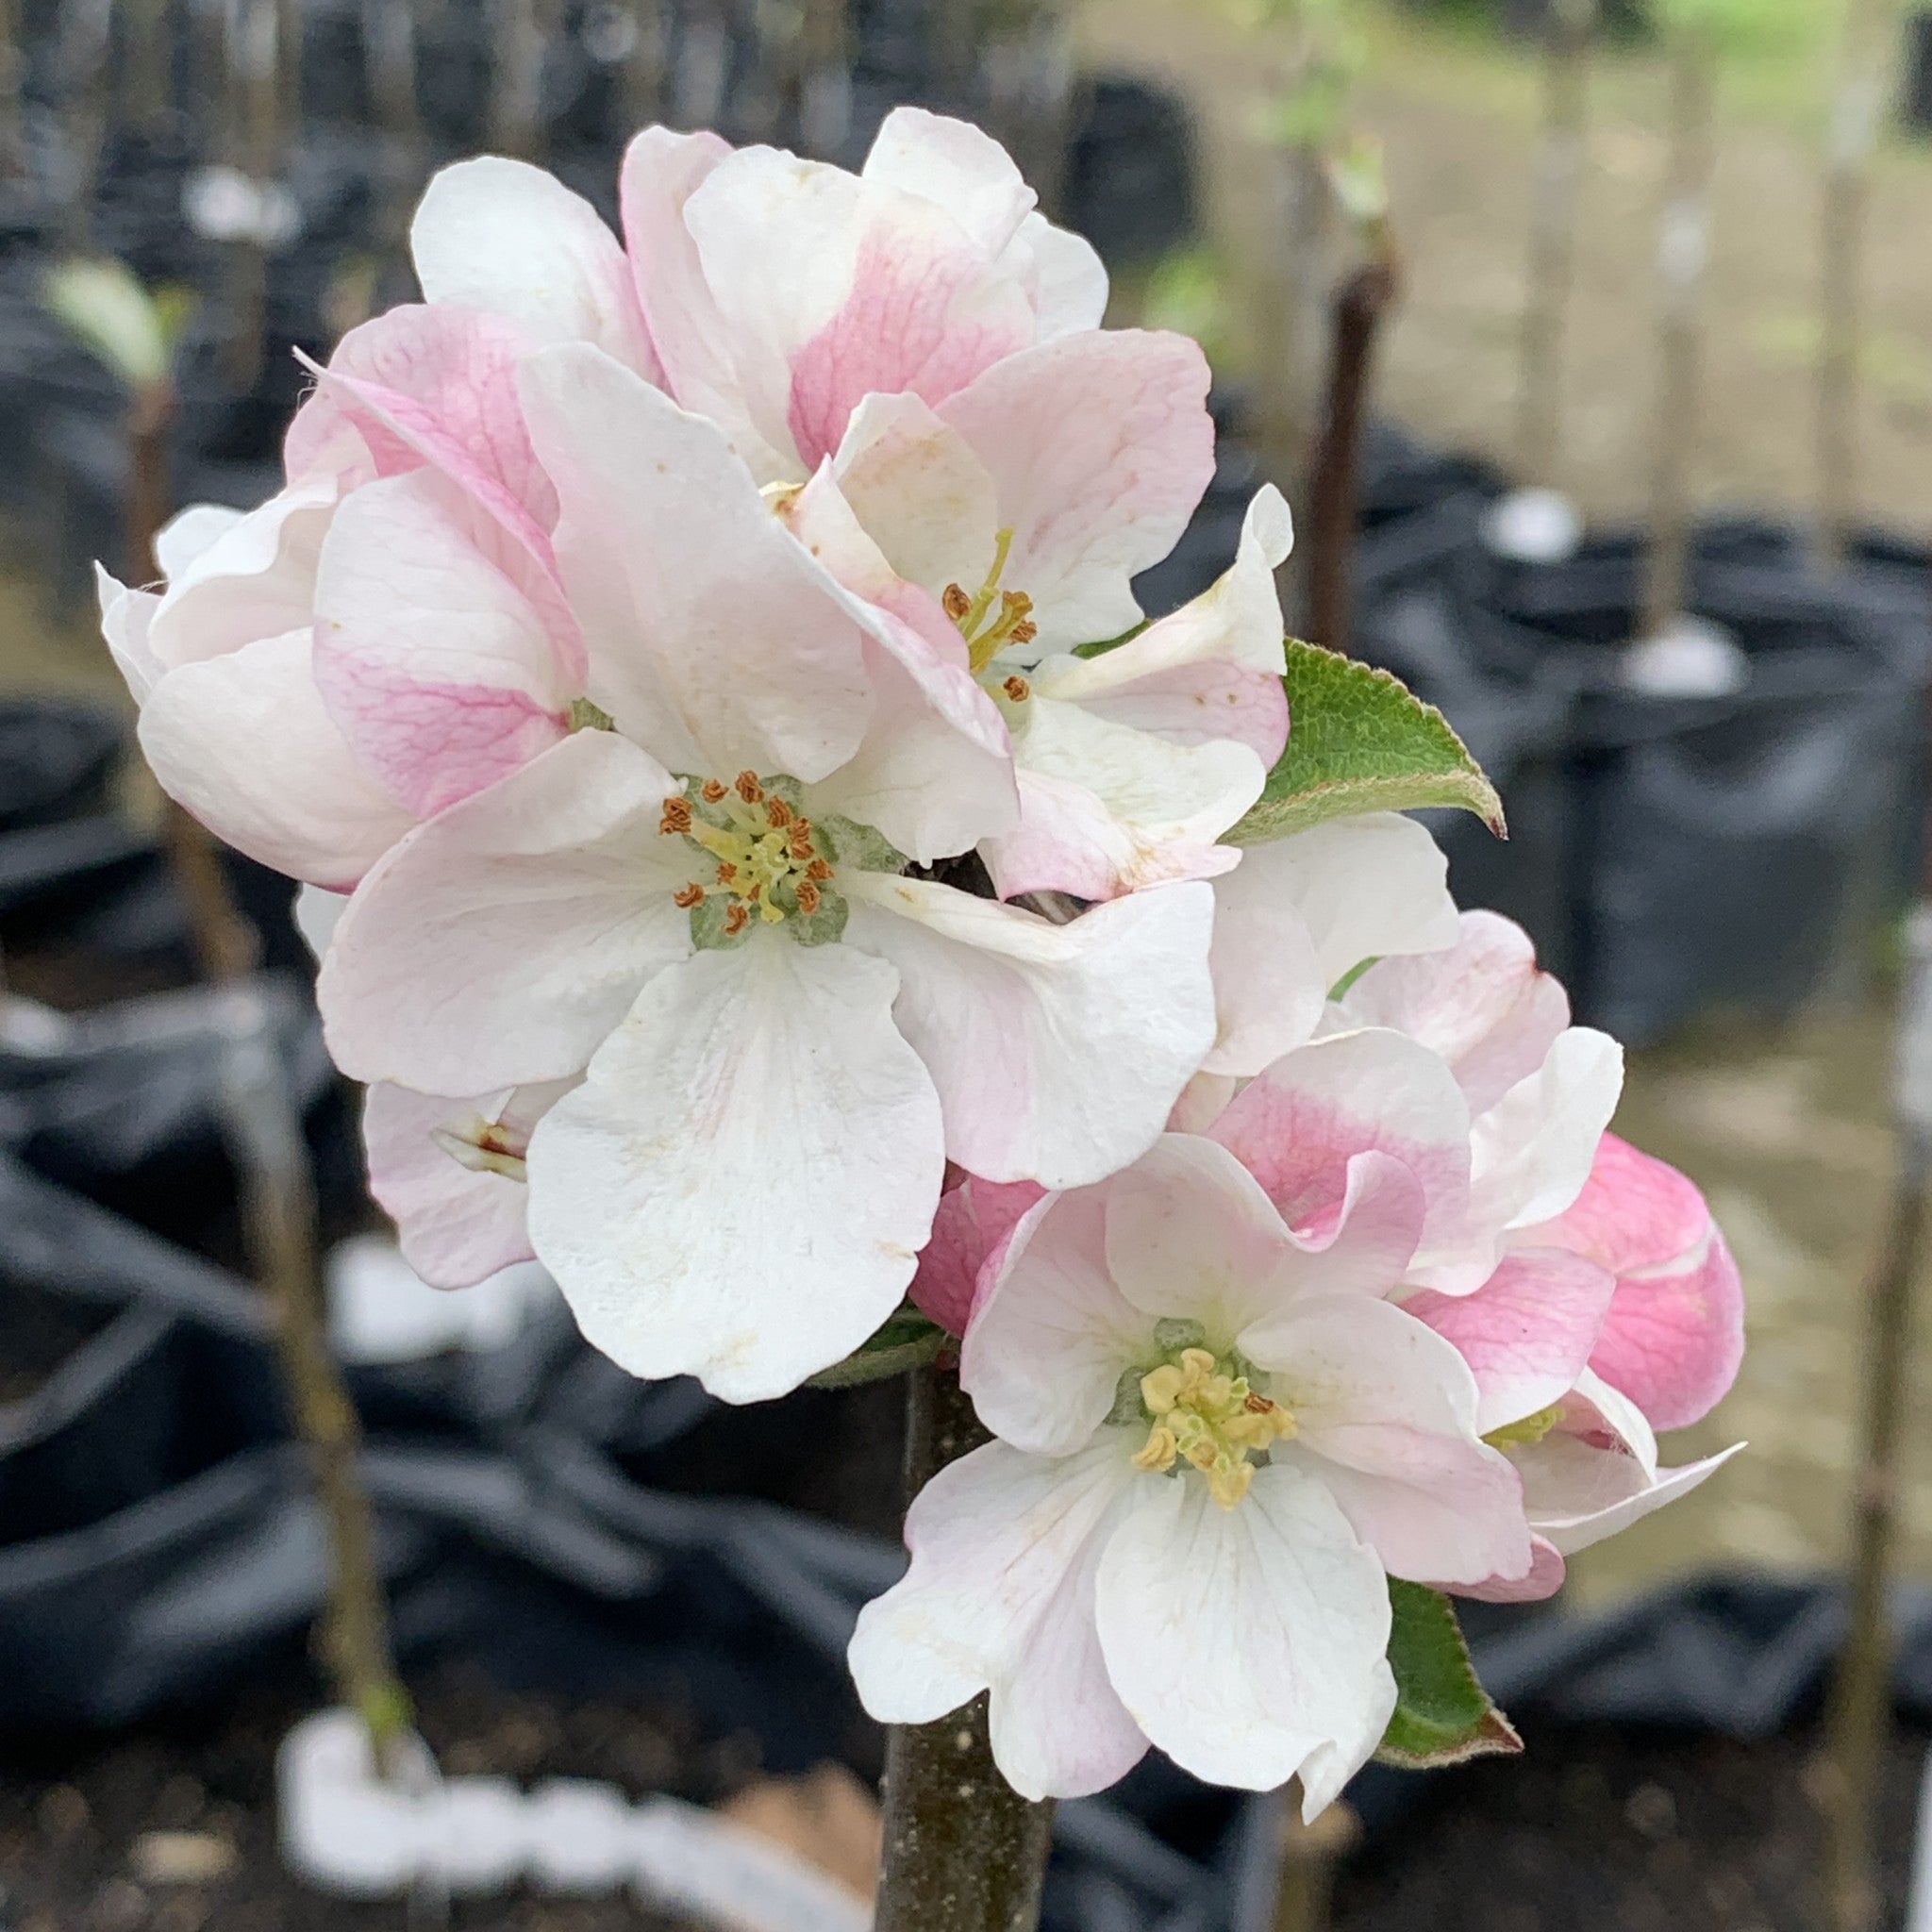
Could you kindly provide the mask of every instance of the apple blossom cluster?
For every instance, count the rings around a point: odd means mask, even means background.
[[[288,431],[285,489],[255,511],[186,510],[160,538],[158,590],[101,582],[105,635],[142,708],[141,743],[165,790],[230,845],[302,881],[329,1049],[367,1091],[371,1184],[425,1278],[457,1289],[534,1254],[553,1274],[590,1341],[640,1376],[693,1375],[726,1401],[764,1400],[899,1346],[949,1354],[991,1441],[940,1473],[908,1515],[909,1573],[860,1620],[851,1662],[875,1716],[918,1724],[988,1690],[999,1767],[1028,1796],[1078,1794],[1110,1784],[1152,1744],[1210,1780],[1266,1788],[1299,1774],[1311,1813],[1392,1733],[1391,1582],[1502,1599],[1548,1595],[1572,1553],[1699,1482],[1720,1459],[1663,1470],[1653,1431],[1694,1421],[1728,1386],[1741,1341],[1737,1274],[1695,1189],[1607,1134],[1622,1066],[1505,921],[1455,909],[1429,834],[1394,808],[1494,799],[1445,726],[1382,675],[1285,641],[1274,577],[1292,541],[1287,505],[1260,489],[1227,574],[1191,605],[1145,623],[1130,584],[1178,539],[1213,472],[1206,362],[1180,336],[1101,327],[1107,279],[1088,244],[1047,224],[1005,152],[966,124],[899,109],[858,173],[653,127],[624,158],[621,238],[550,175],[503,158],[460,163],[431,182],[411,233],[423,297],[346,335]]]

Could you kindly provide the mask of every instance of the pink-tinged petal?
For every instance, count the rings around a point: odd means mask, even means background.
[[[1291,725],[1282,677],[1285,667],[1282,621],[1274,573],[1291,548],[1292,525],[1286,503],[1272,484],[1258,492],[1247,513],[1235,564],[1209,591],[1115,649],[1086,658],[1067,655],[1044,660],[1032,674],[1035,689],[1047,696],[1080,702],[1103,717],[1187,744],[1229,738],[1250,746],[1269,768],[1281,757]]]
[[[1321,1234],[1333,1224],[1343,1204],[1350,1158],[1372,1150],[1391,1156],[1413,1173],[1427,1200],[1426,1241],[1440,1228],[1460,1228],[1468,1199],[1470,1126],[1461,1093],[1441,1059],[1398,1033],[1366,1030],[1312,1042],[1275,1061],[1236,1098],[1209,1131],[1252,1172],[1291,1227],[1306,1234]]]
[[[426,817],[496,781],[561,739],[568,729],[568,694],[543,618],[517,585],[477,549],[462,501],[445,479],[423,471],[367,485],[341,507],[323,551],[316,582],[315,676],[325,700],[367,769],[415,815]]]
[[[168,667],[215,658],[255,641],[307,626],[310,623],[316,560],[337,506],[338,492],[332,478],[295,483],[224,529],[189,559],[180,575],[172,578],[148,628],[148,645],[156,659]]]
[[[903,975],[897,1023],[931,1070],[945,1111],[948,1154],[971,1172],[999,1180],[1034,1179],[1050,1188],[1079,1187],[1113,1173],[1146,1150],[1214,1037],[1213,1001],[1207,963],[1212,908],[1209,889],[1193,883],[1156,888],[1093,908],[1067,925],[924,880],[864,873],[840,875],[851,907],[847,941],[893,960]]]
[[[919,196],[942,208],[988,256],[998,256],[1013,240],[1038,199],[1001,143],[972,124],[915,107],[898,107],[886,115],[860,173],[866,180]]]
[[[1014,532],[1000,585],[1030,596],[1041,651],[1052,652],[1117,636],[1141,620],[1129,578],[1164,558],[1178,540],[1213,473],[1213,426],[1206,406],[1209,374],[1198,345],[1182,336],[1142,331],[1093,331],[1030,347],[999,360],[937,408],[941,418],[962,436],[991,475],[996,491],[998,526]],[[1281,650],[1277,610],[1273,648]],[[980,581],[959,578],[970,593]]]
[[[1632,1398],[1656,1428],[1686,1427],[1708,1412],[1732,1385],[1743,1350],[1743,1294],[1738,1268],[1697,1188],[1682,1174],[1606,1132],[1598,1146],[1588,1182],[1573,1206],[1556,1219],[1520,1238],[1573,1249],[1616,1273],[1617,1291],[1591,1365],[1604,1379]]]
[[[1218,1012],[1217,1041],[1203,1068],[1209,1074],[1249,1077],[1313,1038],[1324,1016],[1329,980],[1304,916],[1268,858],[1272,846],[1245,850],[1239,867],[1216,879],[1214,937],[1210,958]]]
[[[1387,1571],[1415,1580],[1479,1583],[1491,1575],[1521,1576],[1530,1568],[1529,1537],[1518,1477],[1506,1456],[1478,1440],[1476,1381],[1453,1344],[1392,1303],[1348,1296],[1301,1300],[1241,1337],[1242,1352],[1270,1374],[1268,1392],[1291,1411],[1297,1433],[1271,1453],[1325,1485]]]
[[[738,948],[702,952],[658,974],[591,1062],[586,1081],[540,1123],[529,1148],[531,1241],[591,1342],[638,1376],[697,1375],[716,1396],[737,1403],[776,1398],[858,1348],[898,1307],[929,1233],[944,1167],[940,1110],[929,1078],[891,1018],[898,978],[890,966],[840,944],[806,947],[761,930]]]
[[[1480,1601],[1495,1603],[1521,1603],[1543,1601],[1555,1595],[1566,1579],[1567,1565],[1561,1553],[1541,1535],[1531,1535],[1532,1562],[1529,1574],[1518,1579],[1490,1578],[1480,1583],[1441,1587],[1453,1588],[1456,1594]]]
[[[1521,1475],[1531,1525],[1567,1557],[1601,1541],[1702,1483],[1743,1446],[1740,1444],[1697,1463],[1669,1470],[1658,1469],[1655,1438],[1640,1410],[1622,1394],[1587,1370],[1566,1401],[1564,1420],[1539,1442],[1518,1446],[1511,1455]]]
[[[960,635],[928,594],[894,574],[824,468],[784,510],[782,518],[817,562],[857,601],[847,607],[865,631],[864,661],[874,697],[864,738],[846,763],[812,788],[808,808],[817,815],[836,813],[873,826],[918,863],[954,855],[1012,824],[1020,813],[1008,729],[995,706],[971,676]]]
[[[932,1236],[922,1256],[908,1294],[924,1314],[956,1336],[963,1336],[981,1296],[982,1286],[991,1287],[990,1269],[1002,1264],[1008,1241],[1022,1218],[1042,1198],[1042,1189],[1031,1182],[999,1184],[969,1175],[943,1194],[935,1216]]]
[[[1672,1270],[1620,1276],[1601,1340],[1589,1363],[1599,1375],[1634,1400],[1656,1428],[1683,1428],[1702,1419],[1729,1391],[1741,1360],[1744,1343],[1743,1299],[1740,1272],[1721,1233],[1713,1226],[1701,1255]]]
[[[1272,1790],[1320,1763],[1324,1772],[1307,1796],[1313,1806],[1329,1799],[1371,1754],[1394,1706],[1394,1689],[1385,1656],[1391,1616],[1384,1572],[1321,1484],[1279,1461],[1257,1472],[1244,1500],[1231,1511],[1218,1508],[1200,1480],[1143,1477],[1129,1515],[1109,1540],[1097,1575],[1097,1624],[1109,1678],[1134,1721],[1176,1764],[1207,1781],[1245,1789]]]
[[[951,582],[977,590],[993,567],[1001,521],[993,476],[964,438],[917,395],[902,394],[866,396],[855,411],[830,468],[839,490],[893,573],[938,599]]]
[[[683,841],[658,833],[663,800],[676,786],[650,757],[611,732],[585,731],[566,739],[511,775],[425,823],[370,873],[341,921],[319,980],[319,998],[333,1058],[353,1078],[397,1081],[424,1091],[503,1088],[565,1077],[583,1066],[653,976],[690,953],[689,917],[671,899],[692,863]]]
[[[310,639],[306,628],[170,671],[150,690],[139,725],[141,745],[161,788],[225,842],[274,870],[331,889],[347,890],[411,827],[415,819],[361,767],[323,702],[312,676]]]
[[[1462,912],[1458,936],[1449,950],[1377,960],[1352,987],[1342,1002],[1358,1024],[1391,1027],[1409,1034],[1441,1054],[1453,1067],[1475,1114],[1483,1113],[1520,1081],[1538,1072],[1555,1041],[1570,1024],[1569,1000],[1559,981],[1538,968],[1533,944],[1519,926],[1492,912]]]
[[[524,362],[520,384],[534,441],[560,493],[556,550],[591,652],[590,695],[674,771],[729,778],[740,769],[790,774],[809,785],[851,758],[866,730],[872,697],[857,600],[844,593],[771,510],[715,425],[685,411],[606,356],[586,347],[545,349]]]
[[[978,1299],[961,1351],[960,1379],[985,1425],[1004,1441],[1031,1453],[1057,1457],[1075,1454],[1108,1418],[1123,1370],[1149,1357],[1154,1324],[1121,1293],[1107,1268],[1106,1232],[1108,1183],[1045,1197],[1021,1215],[980,1276]]]
[[[530,1130],[558,1094],[555,1087],[458,1099],[420,1094],[391,1084],[369,1088],[362,1118],[372,1195],[396,1224],[403,1256],[425,1283],[449,1290],[469,1287],[532,1255],[526,1226],[527,1185],[493,1165],[461,1159],[450,1147],[474,1146],[520,1161],[526,1151]]]
[[[1250,891],[1275,890],[1294,904],[1307,923],[1329,988],[1369,958],[1429,952],[1454,944],[1458,931],[1457,910],[1446,886],[1446,858],[1424,826],[1398,814],[1372,813],[1332,820],[1303,832],[1247,849],[1240,874]]]
[[[1555,1248],[1531,1248],[1507,1254],[1489,1280],[1475,1293],[1457,1298],[1424,1291],[1405,1300],[1404,1308],[1454,1344],[1474,1373],[1479,1391],[1478,1431],[1485,1434],[1532,1415],[1561,1400],[1591,1359],[1615,1290],[1615,1278],[1592,1262]]]
[[[589,203],[539,168],[499,157],[483,157],[446,167],[432,179],[416,210],[409,240],[417,274],[427,303],[483,311],[513,322],[538,342],[590,341],[653,381],[659,375],[624,249]]]
[[[1574,1203],[1562,1214],[1534,1232],[1534,1239],[1582,1253],[1620,1276],[1698,1259],[1711,1229],[1711,1217],[1703,1194],[1687,1175],[1607,1131],[1597,1143],[1588,1179]]]
[[[697,246],[683,218],[687,200],[733,150],[721,137],[709,131],[687,134],[654,125],[635,136],[625,155],[620,177],[623,226],[646,323],[662,369],[664,386],[681,406],[718,423],[731,447],[761,484],[796,477],[796,460],[789,447],[775,448],[752,423],[733,363],[731,338],[704,275]]]
[[[910,391],[936,405],[1034,338],[1035,317],[1025,293],[947,213],[926,199],[768,149],[749,149],[721,162],[684,203],[684,215],[722,322],[749,419],[770,446],[791,455],[802,476],[838,448],[852,412],[867,393]]]
[[[348,903],[348,894],[304,883],[295,895],[291,915],[296,930],[318,964],[325,954],[341,917]]]
[[[905,1527],[912,1562],[904,1580],[861,1611],[847,1657],[861,1702],[880,1723],[917,1724],[941,1718],[983,1690],[991,1690],[990,1727],[994,1758],[1008,1784],[1030,1799],[1089,1795],[1119,1780],[1145,1752],[1147,1742],[1110,1687],[1095,1627],[1095,1579],[1102,1555],[1134,1485],[1131,1465],[1111,1441],[1062,1460],[1032,1457],[993,1441],[941,1470],[912,1503]]]
[[[1216,841],[1251,806],[1266,782],[1265,767],[1248,747],[1226,740],[1187,747],[1103,719],[1079,707],[1036,696],[1009,711],[1013,754],[1020,772],[1020,821],[1014,830],[985,841],[982,853],[1000,896],[1052,890],[1090,900],[1115,898],[1166,881],[1213,877],[1240,864],[1240,853]]]
[[[148,641],[149,628],[161,599],[155,594],[123,586],[96,562],[95,580],[103,638],[138,707],[145,703],[148,695],[166,669],[155,656]]]
[[[1234,1076],[1203,1072],[1191,1079],[1171,1112],[1167,1131],[1206,1135],[1235,1096],[1241,1083]]]
[[[1105,1255],[1108,1272],[1117,1290],[1144,1316],[1143,1332],[1158,1317],[1198,1320],[1217,1348],[1225,1348],[1241,1331],[1275,1311],[1285,1298],[1282,1275],[1298,1257],[1290,1232],[1257,1183],[1224,1148],[1208,1140],[1167,1133],[1132,1167],[1106,1185]]]

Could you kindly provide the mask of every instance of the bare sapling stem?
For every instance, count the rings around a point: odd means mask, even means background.
[[[833,159],[843,154],[851,133],[851,33],[848,0],[805,0],[802,69],[797,113],[799,138],[807,154]]]
[[[1652,456],[1651,541],[1639,634],[1657,636],[1684,610],[1688,599],[1692,541],[1692,468],[1698,444],[1698,417],[1704,349],[1702,302],[1708,251],[1710,186],[1714,168],[1717,50],[1712,37],[1696,27],[1679,25],[1672,34],[1670,48],[1670,117],[1668,183],[1658,239],[1657,384]]]
[[[417,92],[417,24],[415,0],[362,0],[362,38],[373,114],[383,140],[383,164],[379,179],[380,205],[375,225],[378,246],[385,262],[400,262],[407,255],[408,221],[424,168],[425,137]]]
[[[497,0],[492,9],[496,60],[489,108],[489,144],[493,152],[522,159],[537,159],[542,145],[542,80],[545,37],[541,0]]]
[[[1004,1780],[992,1759],[988,1734],[988,1701],[985,1695],[934,1724],[889,1729],[884,1796],[884,1853],[874,1932],[1036,1932],[1051,1834],[1052,1806],[1023,1800]],[[906,1473],[908,1503],[937,1471],[989,1440],[958,1381],[956,1361],[912,1372],[909,1384]]]
[[[1352,1849],[1360,1832],[1356,1815],[1344,1802],[1334,1803],[1309,1825],[1301,1817],[1301,1789],[1299,1779],[1291,1781],[1280,1794],[1280,1866],[1272,1932],[1327,1932],[1335,1874],[1340,1860]]]
[[[625,58],[623,82],[625,118],[628,130],[637,130],[659,121],[664,115],[667,68],[667,0],[630,0],[631,39]]]
[[[129,126],[151,139],[166,133],[173,121],[175,105],[174,55],[169,0],[125,0],[123,16],[125,42],[118,63],[121,116]]]
[[[108,72],[112,18],[111,0],[63,0],[59,17],[56,60],[60,95],[60,203],[62,241],[68,254],[86,254],[92,245],[93,208],[108,123]]]
[[[1311,525],[1307,567],[1308,633],[1311,641],[1345,655],[1352,641],[1352,571],[1358,512],[1360,451],[1375,346],[1384,319],[1399,295],[1400,272],[1391,231],[1385,218],[1372,227],[1370,258],[1345,276],[1335,297],[1327,407],[1309,490]]]
[[[1851,0],[1846,15],[1837,91],[1829,130],[1821,208],[1821,325],[1815,424],[1818,494],[1816,536],[1819,560],[1830,568],[1843,564],[1855,533],[1858,514],[1860,364],[1865,325],[1866,247],[1873,163],[1884,112],[1898,15],[1888,0]]]
[[[279,0],[232,0],[227,42],[229,85],[239,167],[258,197],[265,196],[277,173],[283,140],[283,9]],[[229,334],[226,345],[226,378],[237,393],[251,393],[261,373],[267,327],[267,267],[269,241],[258,221],[253,231],[229,244]]]
[[[167,808],[166,836],[175,878],[185,901],[200,974],[228,993],[220,1092],[224,1124],[240,1178],[244,1239],[252,1272],[273,1302],[282,1375],[296,1435],[308,1451],[328,1533],[331,1589],[322,1648],[341,1699],[363,1715],[383,1774],[401,1774],[411,1709],[392,1661],[384,1592],[375,1556],[373,1513],[359,1475],[360,1425],[329,1341],[311,1169],[298,1106],[276,1043],[275,1006],[271,991],[252,976],[257,949],[254,932],[235,904],[213,837],[172,801]],[[128,419],[130,470],[126,537],[138,581],[154,567],[154,541],[170,507],[166,437],[176,401],[173,379],[164,376],[135,394]]]
[[[29,166],[25,125],[24,96],[25,67],[22,31],[21,0],[0,0],[0,177],[18,183],[27,175]]]
[[[1587,148],[1590,52],[1597,17],[1597,0],[1550,0],[1543,53],[1543,124],[1533,176],[1517,432],[1517,459],[1522,482],[1548,486],[1556,484],[1559,457],[1567,321],[1574,288],[1578,205]]]
[[[307,1450],[325,1522],[331,1559],[330,1599],[322,1633],[322,1651],[341,1698],[364,1719],[378,1767],[385,1776],[402,1776],[412,1710],[392,1661],[385,1594],[375,1555],[373,1513],[359,1475],[361,1439],[358,1417],[329,1343],[311,1173],[300,1115],[276,1042],[274,1004],[260,986],[243,982],[232,989],[239,1017],[223,1054],[222,1102],[231,1150],[240,1173],[243,1225],[252,1264],[273,1303],[284,1378],[295,1431]]]

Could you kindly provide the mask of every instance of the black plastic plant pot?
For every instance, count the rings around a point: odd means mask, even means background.
[[[1449,835],[1457,893],[1520,917],[1570,983],[1580,1015],[1641,1042],[1711,1009],[1739,1008],[1776,1017],[1861,982],[1884,922],[1907,899],[1925,748],[1924,704],[1932,643],[1926,598],[1914,594],[1905,555],[1824,576],[1808,568],[1794,532],[1735,520],[1699,533],[1690,600],[1695,613],[1722,627],[1741,653],[1741,683],[1724,695],[1674,695],[1633,687],[1626,647],[1636,626],[1641,548],[1635,536],[1600,537],[1560,565],[1505,564],[1472,545],[1446,561],[1427,587],[1409,586],[1378,601],[1362,625],[1362,654],[1391,666],[1443,708],[1498,775],[1523,858],[1489,852],[1461,825]]]

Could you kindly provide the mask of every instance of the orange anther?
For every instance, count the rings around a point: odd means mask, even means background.
[[[738,867],[731,861],[721,861],[717,869],[716,883],[722,886],[730,886],[735,880],[738,874]]]
[[[755,773],[745,769],[738,774],[734,785],[740,797],[745,802],[751,804],[760,803],[766,795]]]
[[[810,880],[821,882],[828,881],[832,876],[832,868],[826,860],[814,855],[807,868],[807,875]]]
[[[972,601],[962,588],[957,583],[948,583],[942,594],[942,605],[947,616],[957,623],[965,619],[971,611]]]
[[[726,936],[734,936],[742,931],[749,920],[749,913],[746,906],[741,902],[735,902],[727,908],[724,927]]]
[[[705,781],[701,788],[701,794],[705,801],[711,804],[721,803],[726,795],[727,789],[722,782],[712,778]]]
[[[1029,619],[1022,621],[1014,625],[1009,634],[1010,641],[1016,643],[1024,644],[1031,641],[1038,634],[1038,625]]]
[[[704,886],[696,882],[692,882],[674,893],[674,903],[682,909],[690,909],[704,900],[706,894]]]
[[[799,881],[795,889],[798,907],[801,912],[808,915],[815,913],[820,908],[821,896],[818,887],[808,879]]]
[[[660,834],[681,834],[689,831],[692,823],[692,810],[689,800],[680,794],[664,798],[659,828]]]
[[[792,820],[791,808],[782,797],[772,795],[765,800],[767,822],[774,828],[785,828]]]
[[[1015,675],[1009,676],[1005,680],[1002,688],[1010,700],[1017,703],[1025,701],[1030,695],[1030,684],[1023,677]]]

